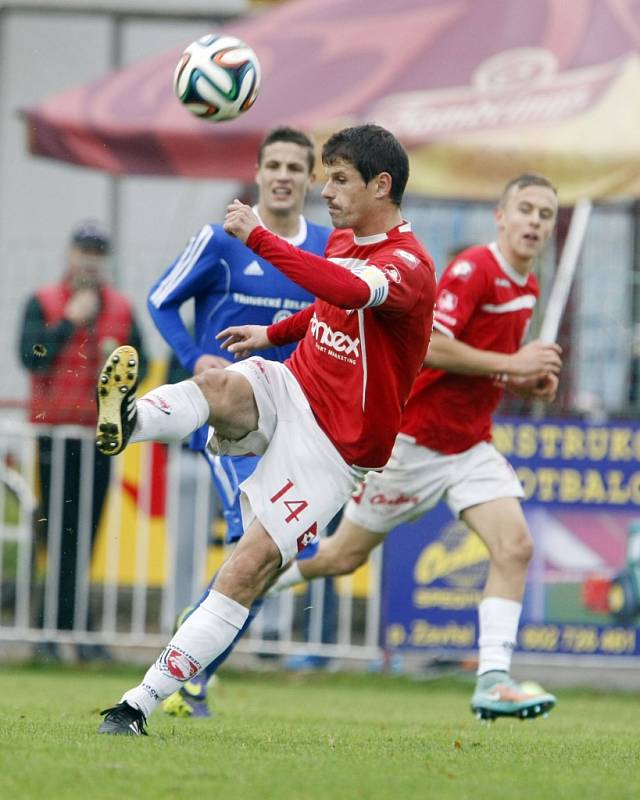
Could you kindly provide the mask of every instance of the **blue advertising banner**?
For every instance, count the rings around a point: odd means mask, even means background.
[[[640,519],[640,424],[630,422],[595,425],[572,421],[541,421],[501,418],[494,424],[494,443],[515,468],[525,490],[524,510],[535,544],[535,553],[529,572],[518,644],[520,652],[567,654],[585,656],[640,656],[637,615],[628,613],[628,587],[612,580],[627,569],[632,558],[629,532]],[[385,542],[382,611],[382,642],[388,648],[448,651],[468,651],[477,648],[477,607],[488,570],[488,553],[480,538],[454,517],[443,502],[416,523],[399,526]]]

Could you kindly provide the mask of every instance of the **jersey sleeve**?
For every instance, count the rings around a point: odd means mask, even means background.
[[[271,325],[267,329],[267,335],[271,343],[275,346],[280,346],[299,341],[304,337],[306,333],[315,308],[315,302],[291,316]]]
[[[473,260],[468,260],[463,258],[455,260],[446,268],[439,281],[437,287],[434,314],[434,329],[452,338],[459,338],[477,307],[481,303],[486,291],[486,277],[484,272]]]
[[[379,307],[380,313],[402,314],[414,307],[418,297],[428,297],[431,304],[435,294],[435,272],[432,262],[415,253],[403,250],[403,257],[394,252],[390,254],[381,253],[373,258],[366,266],[353,268],[353,272],[368,282],[372,289],[371,298],[365,307]],[[426,295],[424,288],[428,288]]]
[[[203,352],[196,343],[186,327],[180,313],[180,307],[187,301],[203,293],[209,293],[223,276],[218,268],[219,256],[219,237],[215,228],[210,225],[205,225],[198,234],[191,239],[182,253],[170,266],[151,289],[147,301],[148,310],[158,330],[185,368],[192,372],[196,361]]]
[[[247,246],[271,263],[284,274],[316,297],[341,308],[354,309],[367,307],[375,290],[363,279],[352,272],[324,258],[296,248],[262,227],[257,227],[251,233],[247,242]]]

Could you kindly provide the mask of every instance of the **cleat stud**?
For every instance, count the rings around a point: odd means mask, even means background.
[[[128,380],[133,380],[134,376],[133,373],[127,373],[127,376],[126,376]]]
[[[108,390],[104,387],[100,389],[100,395],[104,397],[104,396],[108,395]]]
[[[99,426],[99,430],[104,433],[107,432],[107,423],[101,423]]]
[[[111,360],[113,364],[115,364],[119,363],[120,359],[121,358],[117,355],[113,355]]]
[[[136,362],[135,359],[132,358],[128,360],[127,365],[130,367],[134,367],[136,366]]]
[[[100,379],[103,384],[106,384],[108,381],[108,376],[104,374],[103,374]]]
[[[108,365],[105,367],[105,371],[108,373],[110,373],[113,369],[114,368],[110,365]]]
[[[119,387],[121,392],[121,393],[126,394],[127,392],[127,387],[123,385]]]
[[[536,705],[534,708],[534,713],[536,714],[540,714],[541,710],[541,709],[540,705]]]
[[[120,382],[121,380],[121,376],[119,374],[115,374],[114,376],[114,380],[117,382]]]

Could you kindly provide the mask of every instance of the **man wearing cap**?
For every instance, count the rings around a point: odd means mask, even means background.
[[[60,529],[59,565],[55,595],[47,603],[58,602],[53,620],[42,603],[39,624],[52,624],[59,630],[73,630],[77,563],[83,537],[89,536],[93,545],[110,477],[110,459],[98,452],[89,440],[54,436],[53,426],[70,425],[92,430],[96,422],[95,381],[103,360],[113,347],[128,341],[142,342],[130,301],[106,282],[106,271],[110,250],[109,234],[96,221],[81,222],[72,232],[66,259],[66,266],[61,282],[41,287],[26,303],[19,345],[20,360],[31,374],[29,420],[42,428],[37,437],[39,463],[41,508],[36,517],[36,540],[46,546],[50,527]],[[83,511],[81,483],[92,477],[91,512]],[[79,659],[89,659],[103,654],[99,648],[78,646]],[[38,649],[45,656],[58,658],[56,644],[47,643]],[[64,476],[60,486],[63,498],[51,496],[55,476]],[[76,621],[80,630],[84,629],[86,621]],[[144,353],[140,360],[146,370]],[[56,508],[61,516],[56,518]]]

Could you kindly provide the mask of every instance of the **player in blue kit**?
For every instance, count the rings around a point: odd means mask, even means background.
[[[147,306],[158,329],[185,368],[194,375],[212,367],[225,367],[230,363],[215,336],[227,327],[248,324],[270,325],[309,305],[314,298],[217,224],[206,224],[150,290]],[[301,249],[322,255],[330,232],[328,228],[311,223],[301,214],[307,192],[313,182],[315,157],[313,142],[300,130],[279,126],[268,133],[259,148],[256,175],[258,201],[254,210],[265,227]],[[193,434],[191,448],[202,452],[210,467],[214,484],[222,503],[227,529],[227,543],[235,543],[242,535],[239,484],[254,471],[259,458],[252,456],[215,456],[205,448],[207,431],[205,426]],[[208,680],[233,649],[233,645],[200,674],[167,699],[162,707],[169,713],[182,716],[210,716],[206,696]],[[292,352],[294,344],[263,350],[262,357],[283,362]],[[193,300],[195,314],[193,336],[187,329],[180,313],[181,306]],[[257,601],[237,638],[241,637],[262,604]]]

